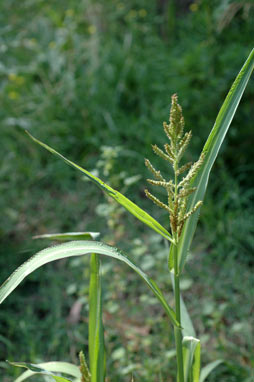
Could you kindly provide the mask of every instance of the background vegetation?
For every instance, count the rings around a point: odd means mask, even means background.
[[[168,276],[165,271],[167,250],[160,238],[143,228],[112,202],[108,202],[98,191],[75,172],[33,144],[23,133],[24,127],[70,158],[98,174],[115,188],[121,190],[162,222],[168,218],[144,197],[145,180],[148,175],[142,158],[149,157],[156,164],[150,145],[163,142],[162,121],[167,120],[171,93],[177,92],[183,108],[187,127],[193,131],[191,160],[197,158],[230,85],[253,46],[254,24],[254,7],[252,2],[221,0],[186,1],[104,0],[22,1],[9,0],[0,3],[0,116],[1,148],[0,157],[1,227],[0,280],[4,280],[13,269],[37,250],[49,244],[30,240],[33,235],[61,231],[100,231],[104,241],[125,249],[151,275],[161,272],[160,286],[168,289]],[[206,200],[201,212],[201,223],[186,269],[186,277],[182,285],[183,293],[202,342],[204,362],[222,358],[226,360],[210,377],[210,381],[238,382],[253,377],[254,357],[253,252],[254,248],[253,165],[253,111],[254,95],[252,79],[245,93],[213,172]],[[4,382],[10,382],[18,371],[6,365],[4,359],[38,362],[42,360],[77,360],[77,353],[87,340],[87,299],[88,281],[87,260],[73,259],[47,266],[47,272],[36,271],[5,303],[0,312],[0,367]],[[147,296],[135,275],[127,273],[124,267],[106,260],[103,265],[105,287],[104,312],[110,381],[129,381],[132,373],[137,381],[166,381],[169,373],[173,379],[174,361],[172,356],[173,338],[162,314],[152,296]],[[138,306],[141,301],[146,303],[146,313]]]

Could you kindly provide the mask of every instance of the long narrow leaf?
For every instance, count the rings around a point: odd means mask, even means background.
[[[201,382],[199,381],[200,375],[201,357],[201,345],[200,340],[197,344],[194,355],[194,358],[192,366],[192,376],[193,382]]]
[[[180,326],[176,318],[174,310],[169,306],[161,291],[155,282],[151,279],[124,254],[117,249],[108,245],[99,242],[91,241],[78,241],[74,242],[69,242],[45,249],[39,252],[13,272],[0,288],[0,303],[2,303],[5,299],[21,282],[24,278],[41,266],[55,260],[75,256],[79,256],[87,254],[95,253],[115,258],[125,263],[137,273],[150,288],[161,304],[174,325],[180,327]]]
[[[223,360],[217,360],[208,364],[204,367],[202,368],[200,376],[200,381],[198,382],[204,382],[210,373],[218,366],[222,363],[223,363]]]
[[[193,337],[187,336],[183,338],[183,346],[184,368],[184,382],[187,382],[191,380],[193,382],[199,382],[200,366],[200,340],[197,339]]]
[[[205,161],[192,182],[191,187],[196,187],[196,191],[190,196],[188,204],[188,210],[191,210],[199,200],[203,200],[205,193],[211,169],[217,156],[226,134],[228,130],[242,96],[254,68],[254,49],[253,49],[242,68],[235,80],[219,112],[212,130],[202,151],[205,155]],[[180,273],[183,269],[188,252],[196,227],[198,219],[198,212],[196,212],[185,223],[180,240],[178,248],[178,256]],[[171,247],[170,264],[171,269],[173,270],[173,262],[172,249]]]
[[[33,239],[45,239],[57,241],[61,241],[80,240],[84,240],[95,239],[99,237],[100,235],[100,233],[96,232],[65,232],[67,233],[63,233],[45,234],[33,236]]]
[[[34,375],[37,374],[49,376],[57,382],[73,382],[73,380],[62,376],[56,375],[52,372],[42,368],[37,365],[29,363],[21,362],[7,362],[10,364],[17,367],[25,368],[31,371]]]
[[[83,173],[93,182],[101,189],[107,193],[107,195],[111,197],[120,204],[132,214],[137,218],[144,223],[168,240],[172,242],[172,238],[169,232],[147,213],[119,192],[115,190],[109,186],[100,179],[89,172],[80,166],[69,160],[52,148],[46,144],[45,144],[34,137],[27,131],[25,132],[30,136],[32,140],[63,160],[68,164],[73,167],[79,170]]]
[[[105,373],[105,363],[104,340],[104,332],[102,318],[101,284],[100,267],[100,262],[99,255],[93,254],[92,253],[90,261],[90,276],[89,299],[89,361],[91,376],[91,382],[103,382]]]
[[[196,337],[196,333],[190,316],[188,312],[187,308],[184,302],[182,295],[180,295],[180,302],[181,316],[182,336],[185,337]],[[174,288],[174,276],[172,272],[171,274],[171,279],[173,290]]]
[[[183,299],[181,295],[180,294],[181,319],[181,323],[183,336],[189,336],[193,337],[196,336],[195,330],[191,319],[186,306]]]
[[[80,370],[78,366],[70,363],[64,362],[59,362],[55,361],[57,362],[49,362],[37,364],[35,366],[39,368],[47,371],[61,373],[69,375],[72,377],[74,377],[80,381],[81,377],[81,375]],[[27,370],[18,377],[14,382],[22,382],[28,378],[29,378],[35,374],[34,372],[35,371]]]

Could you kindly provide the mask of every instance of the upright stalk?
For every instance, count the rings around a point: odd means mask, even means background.
[[[180,298],[180,277],[178,269],[178,260],[177,249],[177,245],[178,244],[174,245],[174,291],[175,303],[176,317],[177,321],[181,324],[181,319]],[[174,330],[176,347],[177,357],[177,381],[180,382],[184,382],[184,374],[183,361],[182,340],[182,333],[181,328],[174,327],[176,328]]]
[[[176,230],[173,234],[175,242],[174,247],[174,292],[175,302],[176,318],[181,327],[181,323],[180,288],[180,279],[178,261],[178,235]],[[181,328],[175,327],[174,331],[175,337],[176,348],[177,356],[177,382],[184,382],[183,354],[182,347],[182,333]],[[174,205],[178,207],[178,178],[177,173],[178,169],[177,146],[175,153],[175,159],[173,167],[174,167],[175,179]],[[178,219],[178,215],[176,221],[176,223]]]
[[[169,120],[169,124],[163,122],[164,131],[170,143],[164,144],[164,151],[156,145],[152,145],[153,152],[172,165],[174,176],[174,180],[166,180],[160,171],[156,170],[148,159],[144,160],[146,165],[156,179],[148,179],[149,183],[154,186],[160,186],[166,189],[167,195],[167,205],[145,189],[146,196],[151,199],[155,204],[164,209],[169,213],[170,225],[173,238],[172,248],[170,252],[169,263],[170,272],[174,266],[174,288],[175,300],[176,318],[181,328],[175,327],[175,337],[177,356],[177,382],[184,382],[183,350],[182,345],[182,341],[180,295],[180,276],[178,254],[178,245],[185,222],[200,206],[202,202],[198,201],[192,208],[188,209],[188,198],[196,189],[191,183],[201,165],[204,159],[204,154],[202,154],[196,163],[189,162],[179,166],[183,155],[191,139],[191,131],[184,133],[184,120],[181,107],[178,102],[176,93],[172,98]],[[187,175],[182,175],[187,172]]]

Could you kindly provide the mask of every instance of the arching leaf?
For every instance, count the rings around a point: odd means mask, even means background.
[[[99,237],[101,233],[97,232],[67,232],[65,233],[59,233],[45,234],[33,236],[33,239],[46,239],[56,241],[61,241],[80,240],[84,240],[95,239]]]
[[[108,195],[121,205],[138,219],[161,235],[172,243],[172,238],[169,232],[162,226],[156,220],[130,200],[122,194],[109,186],[100,179],[92,174],[88,171],[80,166],[69,160],[61,154],[46,144],[33,137],[27,130],[26,133],[30,136],[32,140],[63,160],[68,164],[73,167],[79,170],[84,174],[94,183]]]
[[[74,377],[74,382],[80,381],[81,377],[81,374],[78,366],[67,362],[63,362],[53,361],[54,362],[50,362],[42,363],[34,365],[35,366],[42,369],[46,371],[52,372],[61,373]],[[34,371],[32,371],[28,369],[28,370],[23,373],[17,378],[16,378],[14,382],[22,382],[27,379],[31,377],[35,374]],[[15,362],[13,366],[16,366]],[[12,364],[11,362],[8,363]]]
[[[197,202],[204,199],[206,189],[211,169],[214,163],[230,125],[247,84],[254,68],[254,49],[253,49],[242,68],[235,80],[219,112],[214,125],[202,151],[205,155],[204,163],[193,179],[189,187],[196,187],[196,191],[189,197],[187,209],[190,210],[195,206]],[[180,239],[178,247],[178,260],[180,272],[182,271],[197,224],[199,213],[195,212],[185,223]],[[169,267],[173,272],[173,246],[171,245],[169,260]]]
[[[151,279],[124,254],[119,250],[103,243],[92,241],[75,241],[73,242],[69,242],[45,249],[39,252],[18,268],[12,273],[8,279],[4,282],[0,288],[0,303],[2,303],[5,299],[21,282],[28,275],[43,265],[55,260],[75,256],[79,256],[87,254],[95,253],[117,259],[123,262],[133,269],[151,289],[163,307],[171,321],[174,325],[180,327],[180,326],[176,318],[174,310],[170,308],[160,289],[155,282]]]
[[[30,376],[38,374],[43,375],[50,376],[56,382],[74,382],[74,380],[69,378],[54,374],[54,373],[41,367],[41,366],[34,364],[22,362],[9,362],[8,360],[8,363],[14,366],[28,369],[28,370],[32,373],[25,378],[27,378]],[[24,377],[23,379],[19,379],[19,381],[24,380]],[[16,381],[17,382],[18,378]]]

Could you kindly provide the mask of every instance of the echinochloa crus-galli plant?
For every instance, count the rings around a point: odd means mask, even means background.
[[[202,152],[197,162],[189,162],[179,166],[182,158],[191,140],[191,131],[184,133],[184,120],[181,107],[178,103],[177,94],[173,94],[172,99],[169,121],[168,125],[165,121],[163,127],[169,142],[164,145],[164,151],[156,145],[152,146],[154,153],[168,162],[173,167],[174,179],[166,181],[160,171],[156,170],[148,159],[144,159],[147,167],[157,180],[147,179],[151,185],[160,186],[166,189],[167,195],[167,205],[161,201],[146,189],[145,192],[148,198],[152,200],[155,204],[164,209],[169,213],[171,233],[174,241],[173,248],[175,306],[177,321],[181,324],[181,309],[180,286],[180,273],[178,262],[178,242],[182,232],[184,224],[189,217],[201,206],[202,201],[197,201],[195,205],[188,210],[187,205],[188,198],[192,193],[196,191],[196,187],[192,187],[191,183],[204,161],[205,156]],[[181,329],[176,327],[175,330],[175,335],[177,358],[178,380],[183,382],[184,378],[183,338]],[[183,175],[187,172],[187,175]]]
[[[196,163],[181,164],[182,158],[191,138],[191,132],[184,133],[184,121],[181,108],[177,101],[177,96],[173,94],[169,122],[164,124],[164,130],[169,141],[164,147],[164,151],[154,144],[153,148],[154,152],[172,165],[174,175],[172,180],[167,180],[152,165],[148,159],[144,162],[155,178],[147,181],[152,185],[165,187],[167,194],[167,202],[161,201],[146,190],[146,194],[154,203],[163,208],[169,213],[171,233],[150,215],[120,192],[113,188],[84,168],[70,160],[54,149],[27,133],[32,140],[72,167],[78,170],[135,217],[170,243],[168,266],[174,287],[175,309],[170,306],[166,297],[155,281],[148,276],[136,263],[117,248],[96,240],[98,233],[92,232],[69,232],[65,233],[40,235],[36,238],[64,241],[63,243],[49,247],[38,252],[14,271],[0,287],[0,305],[11,294],[26,277],[40,267],[50,262],[75,256],[90,255],[89,312],[89,328],[88,332],[89,356],[87,365],[83,352],[80,353],[80,366],[66,362],[56,361],[37,365],[21,362],[10,362],[11,365],[28,369],[13,382],[24,381],[32,375],[39,374],[56,381],[67,382],[106,382],[106,357],[104,335],[101,273],[100,268],[100,257],[110,257],[123,263],[136,273],[154,295],[164,311],[168,320],[174,327],[177,361],[177,382],[204,382],[211,371],[220,364],[222,360],[213,361],[201,369],[201,345],[200,340],[196,338],[196,334],[186,307],[180,295],[180,279],[196,227],[198,218],[198,210],[204,198],[211,170],[248,82],[254,68],[254,48],[236,78],[219,112],[209,136],[202,150],[202,154]],[[60,377],[59,372],[65,375]]]

